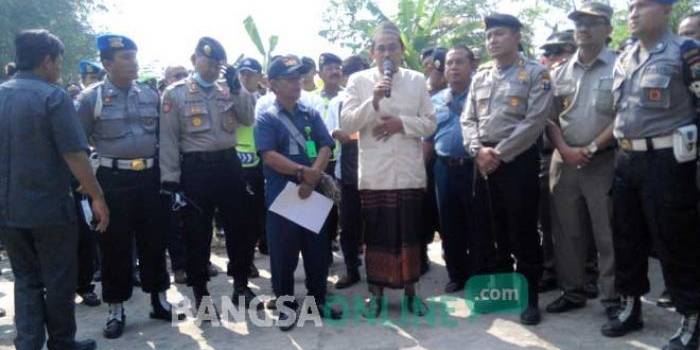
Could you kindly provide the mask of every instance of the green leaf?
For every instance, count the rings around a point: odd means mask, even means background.
[[[268,53],[271,54],[273,53],[278,43],[279,39],[280,38],[276,35],[273,35],[269,37],[268,44]]]
[[[266,51],[264,47],[256,25],[254,20],[251,15],[244,19],[243,23],[246,30],[251,40],[256,47],[258,51],[262,56],[266,56]]]

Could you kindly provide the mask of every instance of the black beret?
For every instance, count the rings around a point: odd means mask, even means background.
[[[226,61],[227,59],[226,52],[221,43],[214,39],[209,37],[203,37],[198,40],[195,52],[203,56],[219,61]]]
[[[485,28],[486,30],[490,29],[494,27],[507,27],[518,30],[523,27],[522,23],[515,17],[511,15],[505,14],[494,13],[484,18]]]

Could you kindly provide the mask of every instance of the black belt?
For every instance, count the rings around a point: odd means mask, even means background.
[[[461,157],[455,157],[439,156],[436,158],[448,166],[453,167],[462,166],[466,164],[471,161],[471,158]]]
[[[184,162],[196,162],[209,163],[220,162],[228,160],[237,159],[237,153],[235,148],[230,148],[225,150],[213,151],[191,152],[183,153],[182,158]]]

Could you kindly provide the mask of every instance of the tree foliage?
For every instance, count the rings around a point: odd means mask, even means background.
[[[94,29],[88,24],[88,16],[94,11],[105,10],[104,5],[98,0],[0,0],[0,30],[3,34],[0,38],[0,65],[14,60],[14,46],[13,42],[15,34],[24,29],[43,28],[47,29],[61,38],[66,48],[64,58],[63,74],[65,82],[77,76],[77,64],[80,59],[96,57]]]
[[[405,60],[408,66],[415,69],[420,68],[419,55],[422,49],[434,46],[449,46],[455,43],[465,44],[471,47],[479,48],[483,47],[483,31],[481,27],[481,17],[492,10],[492,5],[489,0],[399,0],[396,15],[388,17],[373,0],[331,0],[323,15],[324,27],[318,34],[332,42],[351,49],[355,54],[369,47],[374,28],[382,21],[391,20],[400,28],[406,48]]]
[[[278,43],[279,39],[278,35],[271,35],[268,39],[267,45],[264,44],[260,36],[258,28],[252,16],[247,16],[243,22],[244,26],[249,37],[254,45],[258,51],[263,57],[263,61],[262,66],[264,71],[266,70],[273,53]],[[239,56],[239,61],[241,58]]]

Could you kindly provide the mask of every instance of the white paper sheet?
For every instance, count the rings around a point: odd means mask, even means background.
[[[333,205],[333,201],[315,191],[306,199],[301,199],[298,194],[298,185],[288,182],[283,190],[272,203],[269,210],[317,234],[321,231],[323,225]]]

